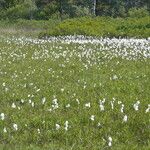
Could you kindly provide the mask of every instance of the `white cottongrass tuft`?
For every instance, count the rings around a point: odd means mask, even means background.
[[[3,113],[0,114],[0,119],[3,120],[5,119],[5,114]]]
[[[127,122],[128,118],[128,116],[126,114],[123,118],[123,122]]]
[[[91,115],[90,120],[93,121],[95,120],[95,116],[93,115]]]
[[[42,99],[42,104],[44,105],[46,101],[46,98],[44,96]]]
[[[61,128],[59,124],[55,124],[56,130],[59,130]]]
[[[133,103],[133,108],[134,108],[136,112],[137,110],[138,112],[139,108],[140,101],[138,101],[134,104]]]
[[[13,128],[16,132],[18,129],[18,125],[14,123],[13,126]]]
[[[108,146],[111,147],[112,145],[112,137],[109,136],[108,139]]]
[[[68,131],[69,123],[67,120],[65,123],[65,125],[64,129],[67,131]]]
[[[11,107],[14,108],[16,108],[16,104],[14,103],[12,103]]]
[[[7,133],[7,131],[6,127],[4,127],[3,132],[6,133]]]
[[[121,107],[120,111],[122,112],[120,113],[124,113],[124,104],[122,104]]]
[[[148,107],[145,112],[146,113],[150,112],[150,104],[148,104]]]
[[[91,106],[90,102],[88,103],[86,103],[85,106],[86,107],[90,108]]]

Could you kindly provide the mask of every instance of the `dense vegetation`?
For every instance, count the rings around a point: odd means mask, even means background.
[[[131,10],[135,12],[140,10],[142,14],[143,13],[147,12],[146,13],[150,11],[150,5],[148,1],[149,0],[0,0],[0,18],[3,19],[7,19],[5,18],[12,19],[19,19],[17,18],[30,19],[47,20],[52,18],[55,19],[61,18],[62,19],[75,17],[88,16],[96,15],[97,16],[105,16],[120,17],[124,17],[129,16],[130,13],[132,13]]]
[[[0,149],[7,150],[99,150],[105,149],[110,150],[150,150],[150,96],[149,92],[150,86],[150,53],[149,49],[150,45],[149,41],[145,39],[113,39],[105,38],[95,39],[87,37],[64,37],[45,40],[26,38],[7,37],[0,35],[0,114]]]
[[[60,35],[84,35],[88,36],[105,37],[129,37],[144,38],[148,38],[150,35],[150,18],[148,15],[147,17],[139,18],[140,19],[134,18],[128,18],[124,19],[118,18],[116,19],[108,17],[109,18],[104,17],[90,18],[85,18],[69,19],[59,24],[54,28],[40,33],[39,37],[59,36]]]

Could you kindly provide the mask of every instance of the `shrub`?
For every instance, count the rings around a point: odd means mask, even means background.
[[[39,37],[41,38],[41,37],[65,35],[80,35],[106,37],[128,37],[126,36],[133,37],[138,37],[142,38],[142,37],[146,38],[150,36],[150,29],[149,16],[142,18],[139,19],[135,18],[125,18],[127,19],[116,18],[116,19],[108,17],[97,17],[95,18],[85,17],[73,19],[68,19],[57,25],[54,29],[44,32],[40,33]]]
[[[149,15],[149,13],[147,9],[145,8],[131,8],[128,12],[128,16],[134,18],[139,18],[144,17]]]
[[[27,0],[27,1],[24,2],[26,3],[16,5],[7,9],[6,12],[6,16],[10,19],[20,19],[18,18],[27,19],[33,19],[33,17],[34,13],[37,9],[34,3],[33,4],[31,0]]]

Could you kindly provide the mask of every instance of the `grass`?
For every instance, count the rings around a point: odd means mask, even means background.
[[[75,39],[71,42],[67,43],[64,38],[56,40],[42,41],[36,39],[32,41],[27,38],[18,39],[17,37],[9,38],[6,36],[0,36],[0,112],[5,114],[4,120],[0,116],[0,149],[12,149],[19,150],[23,149],[27,150],[50,149],[69,150],[73,149],[86,150],[110,149],[119,150],[146,150],[150,149],[150,127],[149,112],[145,113],[150,101],[150,63],[148,46],[150,46],[147,40],[140,41],[132,40],[103,39],[99,42],[93,42],[84,43],[80,40],[83,43],[75,43]],[[140,101],[139,110],[136,111],[133,106],[138,101]],[[105,103],[100,104],[106,108],[102,111],[99,102],[105,99]],[[110,136],[112,139],[112,147],[108,146]],[[127,122],[122,121],[126,114],[128,118]],[[121,112],[122,103],[124,106],[124,112]],[[17,124],[17,131],[12,124]],[[90,118],[94,114],[94,121]],[[56,124],[60,125],[60,128],[56,128]],[[67,120],[70,126],[65,125]],[[90,103],[90,107],[84,106]],[[111,103],[115,104],[113,109]],[[42,98],[46,99],[45,103]],[[4,127],[7,132],[4,132]]]
[[[52,29],[61,21],[59,20],[50,20],[46,21],[42,20],[39,21],[35,20],[27,20],[19,19],[17,20],[0,20],[0,33],[1,35],[10,36],[10,35],[13,36],[19,36],[17,37],[24,35],[24,36],[33,37],[37,37],[40,33],[40,32],[44,31],[43,32],[51,28]]]

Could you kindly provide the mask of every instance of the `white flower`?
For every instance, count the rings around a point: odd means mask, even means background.
[[[14,104],[13,102],[11,107],[13,108],[16,108],[15,102]]]
[[[100,122],[99,121],[97,125],[98,127],[102,126]]]
[[[118,104],[121,104],[123,102],[119,101],[118,100]]]
[[[68,104],[67,103],[66,108],[69,108],[70,106],[70,104]]]
[[[108,139],[111,143],[112,141],[112,137],[109,136]]]
[[[6,114],[2,113],[0,115],[1,120],[4,120],[5,119],[5,115]]]
[[[80,102],[77,98],[76,101],[78,104],[79,106]]]
[[[13,126],[14,130],[17,131],[18,129],[18,125],[14,123]]]
[[[35,106],[34,102],[32,102],[31,105],[33,108]]]
[[[104,109],[105,97],[104,99],[99,101],[100,104],[99,105],[101,111],[104,111]]]
[[[40,90],[41,89],[37,89],[36,92],[39,92]]]
[[[128,118],[126,114],[123,118],[123,122],[127,122]]]
[[[64,128],[67,132],[68,130],[69,122],[67,120],[65,123],[65,128]]]
[[[108,146],[111,147],[112,146],[112,142],[108,142]]]
[[[146,113],[150,112],[150,105],[149,103],[148,107],[145,112]]]
[[[114,80],[118,79],[117,75],[113,75],[112,79]]]
[[[30,100],[29,98],[29,104],[33,103],[32,102],[31,98]]]
[[[60,129],[60,125],[58,124],[55,125],[57,131],[58,130]]]
[[[93,115],[91,115],[90,120],[93,121],[95,120],[95,116]]]
[[[52,101],[53,105],[52,103],[52,107],[54,110],[60,107],[58,105],[58,100],[56,98]]]
[[[87,103],[86,102],[85,107],[89,107],[90,108],[91,107],[90,103],[91,102]]]
[[[42,99],[42,104],[44,105],[46,101],[46,98],[44,96]]]
[[[138,101],[134,104],[133,105],[133,106],[136,112],[137,111],[139,110],[139,107],[140,101]]]
[[[61,88],[61,92],[64,92],[64,88]]]
[[[40,131],[40,129],[37,129],[38,134],[42,133]]]
[[[110,101],[111,105],[111,108],[114,109],[114,101]]]
[[[24,101],[25,100],[21,99],[21,103],[24,103]]]
[[[122,114],[124,111],[124,104],[122,104],[121,107],[120,111],[121,111]]]
[[[7,133],[7,131],[6,127],[4,127],[3,132],[6,133]]]
[[[108,146],[111,147],[112,145],[112,137],[109,136],[108,139]]]

